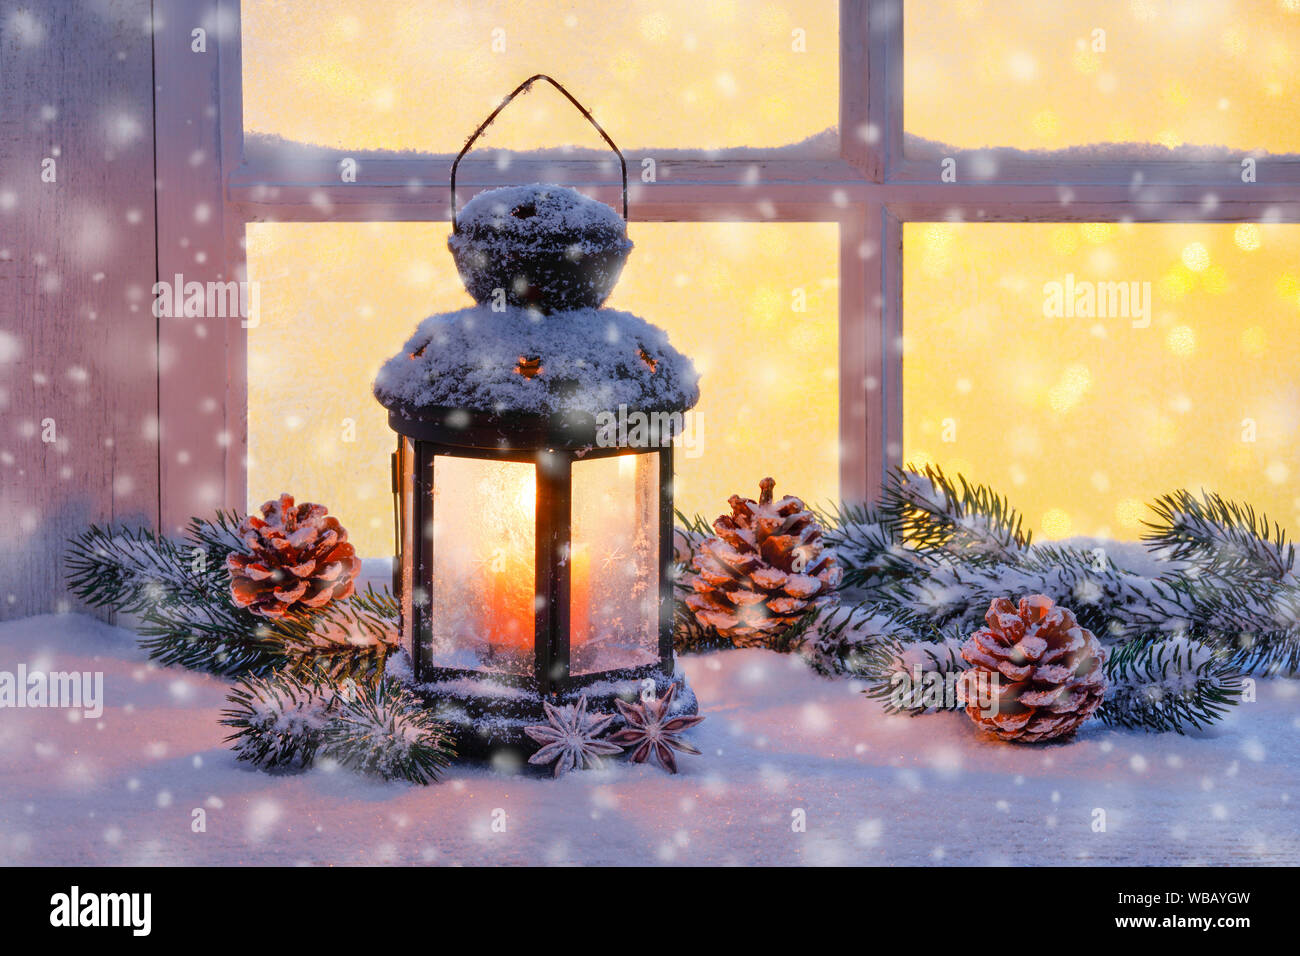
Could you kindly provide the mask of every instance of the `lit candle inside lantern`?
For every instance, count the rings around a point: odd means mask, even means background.
[[[492,478],[504,484],[501,510],[492,523],[493,534],[487,535],[490,552],[485,564],[488,580],[488,600],[481,617],[483,634],[493,657],[499,652],[511,657],[531,657],[534,638],[534,615],[535,563],[533,531],[536,505],[536,483],[533,471],[502,467]]]
[[[585,543],[574,545],[571,552],[570,573],[570,649],[571,653],[587,640],[590,623],[591,580],[590,573],[590,551]]]

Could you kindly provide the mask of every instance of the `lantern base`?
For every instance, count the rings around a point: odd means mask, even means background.
[[[522,762],[539,747],[523,730],[527,726],[547,723],[543,700],[553,705],[576,703],[585,693],[588,712],[614,715],[609,729],[611,734],[625,724],[614,703],[617,697],[631,703],[639,698],[648,680],[653,682],[656,695],[662,696],[673,682],[679,684],[672,708],[673,714],[692,715],[698,713],[698,701],[683,672],[677,670],[673,673],[656,666],[601,673],[589,682],[545,697],[535,690],[508,684],[486,675],[475,674],[418,684],[412,683],[408,659],[390,661],[389,673],[408,681],[411,690],[422,698],[437,717],[448,723],[455,738],[457,753],[463,757],[518,757]]]

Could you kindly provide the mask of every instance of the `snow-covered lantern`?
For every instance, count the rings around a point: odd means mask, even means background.
[[[430,317],[377,375],[374,390],[399,438],[393,472],[397,519],[397,558],[394,575],[411,683],[449,719],[462,724],[461,749],[519,743],[523,726],[543,720],[542,701],[570,701],[585,693],[591,710],[680,682],[674,709],[694,713],[695,697],[674,672],[672,637],[672,440],[699,394],[692,362],[671,346],[664,331],[630,313],[602,307],[632,246],[626,231],[627,184],[624,158],[586,110],[549,77],[533,77],[508,96],[503,105],[538,79],[547,79],[577,106],[618,154],[623,172],[623,214],[571,189],[550,185],[497,188],[479,194],[456,213],[455,174],[461,158],[502,107],[480,127],[452,166],[453,256],[476,306]]]

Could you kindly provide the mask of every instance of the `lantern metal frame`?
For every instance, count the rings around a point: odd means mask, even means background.
[[[653,430],[646,445],[600,447],[591,416],[563,419],[427,408],[412,411],[390,410],[389,424],[398,434],[398,448],[392,458],[397,540],[394,585],[402,610],[402,635],[409,633],[413,683],[417,686],[462,679],[488,680],[533,692],[539,699],[563,697],[598,681],[641,681],[654,677],[658,686],[673,675],[673,448],[670,436]],[[433,665],[434,463],[441,456],[532,464],[536,474],[535,550],[535,600],[532,674],[520,674],[488,669],[451,668]],[[570,549],[572,538],[572,478],[574,462],[626,455],[658,455],[658,576],[657,659],[652,663],[573,676],[570,657]]]

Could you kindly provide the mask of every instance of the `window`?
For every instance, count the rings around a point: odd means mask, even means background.
[[[531,72],[553,72],[595,110],[630,162],[633,255],[611,302],[660,323],[703,368],[703,455],[678,457],[678,504],[711,517],[765,474],[812,501],[869,498],[890,466],[930,460],[995,484],[1022,504],[1038,533],[1136,535],[1130,504],[1172,484],[1202,482],[1261,501],[1283,518],[1300,507],[1285,491],[1296,472],[1293,311],[1300,164],[1290,109],[1300,4],[1147,0],[1041,3],[970,0],[666,1],[650,5],[399,2],[379,5],[340,0],[299,6],[260,0],[175,0],[176,15],[209,25],[217,53],[197,71],[189,52],[156,46],[159,136],[160,272],[253,278],[261,292],[256,324],[175,321],[161,325],[164,515],[170,524],[217,502],[241,508],[285,487],[325,501],[346,518],[365,555],[391,551],[386,458],[392,439],[368,386],[375,369],[424,315],[466,303],[446,247],[450,155],[507,90]],[[540,87],[507,111],[460,168],[465,197],[495,185],[550,179],[614,200],[617,165]],[[1045,286],[1075,282],[1151,282],[1150,326],[1134,329],[1131,317],[1044,316]],[[192,423],[225,420],[215,447],[185,439]],[[193,122],[209,89],[220,89],[211,125]]]

